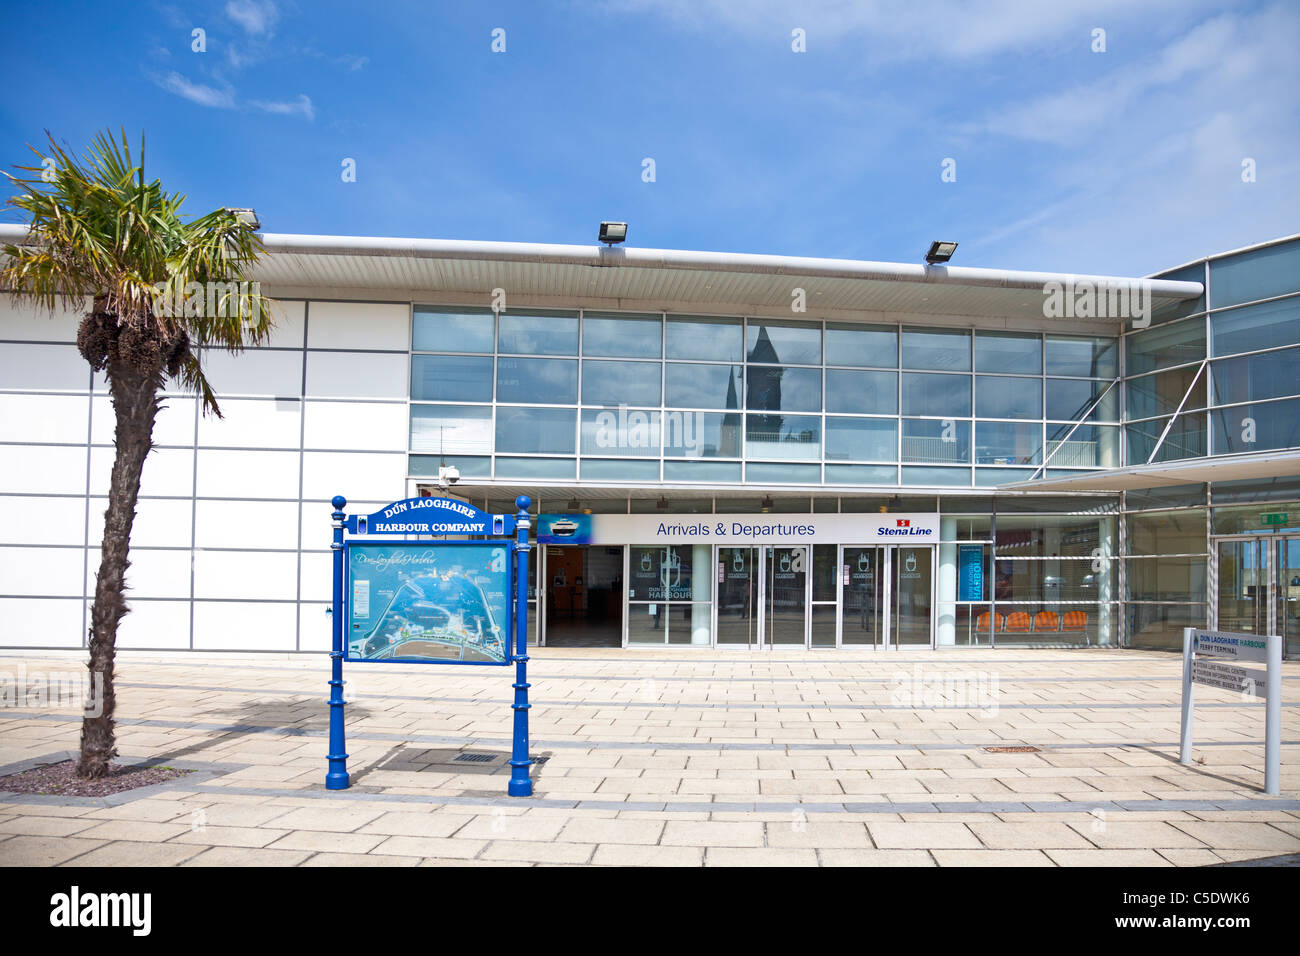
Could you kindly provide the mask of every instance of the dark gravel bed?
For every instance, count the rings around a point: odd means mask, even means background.
[[[57,763],[45,764],[0,778],[0,791],[32,794],[89,797],[101,797],[141,787],[151,786],[193,772],[164,766],[146,767],[110,765],[109,776],[95,780],[83,780],[76,776],[74,760],[68,760]]]

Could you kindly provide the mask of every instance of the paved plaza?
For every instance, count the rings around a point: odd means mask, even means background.
[[[643,651],[542,648],[530,662],[535,797],[507,798],[513,668],[380,665],[347,666],[350,791],[325,791],[328,657],[121,653],[117,679],[119,748],[124,761],[154,760],[194,772],[166,783],[105,798],[38,797],[0,792],[0,863],[11,865],[610,865],[1199,866],[1300,853],[1300,662],[1284,664],[1282,796],[1263,796],[1263,705],[1198,687],[1195,767],[1178,764],[1180,656],[1156,652],[1016,649],[878,654],[848,649],[832,652]],[[40,706],[29,698],[0,710],[0,774],[68,757],[78,744],[79,717],[76,705]],[[2,680],[36,686],[46,675],[84,672],[84,653],[14,652],[0,657]]]

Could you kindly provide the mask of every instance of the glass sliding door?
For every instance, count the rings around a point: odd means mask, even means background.
[[[891,556],[893,564],[890,631],[892,644],[897,648],[930,646],[932,641],[932,590],[933,548],[896,546]]]
[[[760,550],[753,547],[720,547],[717,551],[717,572],[718,588],[717,611],[717,645],[757,647],[759,639],[759,582]]]
[[[812,546],[813,557],[811,590],[812,595],[809,643],[812,648],[834,648],[837,643],[838,575],[838,547],[831,543]]]
[[[879,648],[883,645],[885,630],[885,580],[883,564],[885,549],[880,547],[846,547],[842,549],[841,574],[843,585],[843,610],[841,626],[841,645],[862,645]]]
[[[766,598],[764,604],[764,641],[771,646],[806,646],[807,622],[808,546],[777,546],[766,548]]]
[[[1300,655],[1300,535],[1281,539],[1276,542],[1277,619],[1277,632],[1283,636],[1284,642],[1283,654],[1292,660]]]
[[[1268,543],[1255,538],[1218,540],[1218,628],[1223,631],[1243,633],[1264,634],[1267,628]]]

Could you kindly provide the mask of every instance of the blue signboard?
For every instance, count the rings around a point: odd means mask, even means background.
[[[543,514],[538,517],[537,541],[542,544],[581,544],[590,543],[592,534],[592,516],[585,514]]]
[[[347,530],[349,534],[366,535],[420,534],[429,535],[505,535],[514,534],[515,516],[489,514],[468,503],[452,499],[422,497],[397,501],[370,515],[352,515],[347,518]]]
[[[984,565],[982,545],[958,545],[958,561],[959,601],[984,601]]]
[[[346,545],[348,578],[346,596],[348,630],[345,645],[346,661],[401,661],[504,665],[511,661],[510,549],[505,542],[351,542]]]

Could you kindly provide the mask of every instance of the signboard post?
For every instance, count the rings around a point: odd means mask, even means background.
[[[501,666],[516,663],[514,735],[508,793],[513,796],[532,795],[528,741],[527,625],[528,497],[517,498],[518,516],[490,515],[465,502],[450,499],[418,498],[395,502],[370,515],[345,515],[346,499],[337,495],[333,504],[333,581],[329,745],[326,789],[341,790],[351,785],[346,764],[342,662],[382,661]],[[490,540],[368,540],[371,535],[475,536]],[[514,548],[500,538],[516,532]]]
[[[1242,693],[1247,700],[1264,700],[1266,706],[1265,725],[1265,794],[1280,795],[1281,676],[1282,640],[1278,635],[1264,636],[1184,628],[1183,678],[1181,712],[1180,763],[1192,765],[1194,709],[1194,688],[1196,684]],[[1267,665],[1264,671],[1239,666],[1239,662],[1262,662]]]

